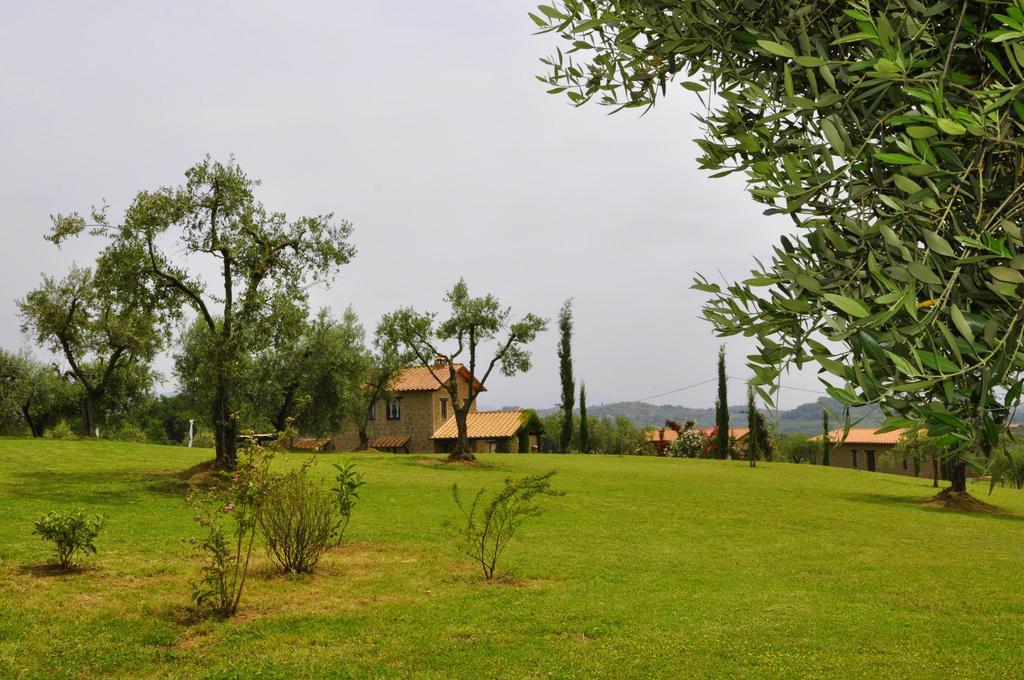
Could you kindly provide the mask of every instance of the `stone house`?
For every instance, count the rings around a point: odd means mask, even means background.
[[[406,368],[391,387],[391,396],[375,405],[368,426],[369,446],[378,450],[409,453],[445,452],[451,450],[457,437],[457,431],[450,396],[441,383],[449,380],[450,375],[448,363],[440,359],[430,367],[418,366]],[[474,399],[467,420],[471,448],[472,452],[504,451],[517,452],[523,411],[519,410],[491,411],[479,412]],[[358,448],[359,440],[356,425],[350,425],[333,439],[333,449],[340,451],[349,451]],[[454,364],[460,399],[466,399],[471,379],[475,380],[463,364]]]
[[[869,471],[916,476],[913,462],[897,456],[892,451],[906,430],[902,429],[881,433],[872,428],[851,428],[844,441],[842,427],[829,432],[829,436],[833,444],[830,448],[830,466],[859,469]],[[919,476],[929,476],[930,470],[921,470]],[[823,435],[818,435],[812,439],[820,442]]]

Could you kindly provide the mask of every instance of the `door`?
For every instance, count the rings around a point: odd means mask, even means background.
[[[872,472],[876,471],[876,464],[875,451],[867,451],[867,462],[868,470]]]

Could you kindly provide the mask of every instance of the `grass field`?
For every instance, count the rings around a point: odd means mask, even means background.
[[[324,454],[316,469],[327,476],[330,461],[356,459],[368,482],[350,528],[351,542],[329,554],[316,575],[300,578],[276,576],[261,553],[235,620],[193,622],[187,608],[196,565],[182,541],[195,533],[179,472],[209,456],[209,451],[99,442],[0,440],[0,677],[577,677],[937,677],[1020,677],[1024,670],[1024,581],[1024,492],[999,488],[990,500],[1010,515],[967,514],[922,507],[913,501],[933,494],[929,481],[849,470],[804,466],[626,457],[534,455],[483,455],[487,468],[451,467],[421,456]],[[449,486],[495,486],[506,476],[550,470],[566,496],[548,501],[549,513],[526,524],[499,570],[509,578],[491,584],[447,542],[440,523],[453,515]],[[109,517],[109,526],[83,571],[59,575],[44,567],[50,548],[31,533],[32,520],[46,510],[85,506]],[[295,466],[306,457],[289,453],[278,464]]]

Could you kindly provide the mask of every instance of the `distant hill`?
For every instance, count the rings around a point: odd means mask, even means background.
[[[625,417],[640,427],[647,426],[658,427],[663,426],[666,420],[671,419],[681,422],[691,418],[701,427],[712,427],[715,423],[715,413],[713,408],[695,408],[678,405],[658,405],[641,402],[620,402],[609,404],[588,406],[588,415],[599,417]],[[792,409],[767,412],[769,420],[776,423],[777,431],[781,433],[793,433],[816,434],[821,431],[823,407],[832,414],[833,425],[837,426],[843,410],[842,405],[829,397],[820,397],[817,401],[803,404]],[[860,426],[878,426],[884,418],[876,406],[851,409],[851,418],[854,422],[861,418]],[[740,426],[746,426],[745,405],[729,405],[730,419]],[[543,416],[556,412],[556,408],[537,410]]]

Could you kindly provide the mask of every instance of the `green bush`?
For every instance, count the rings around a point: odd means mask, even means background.
[[[543,514],[543,509],[533,501],[539,496],[561,496],[566,492],[553,490],[549,484],[555,470],[544,474],[527,476],[516,480],[506,479],[503,488],[486,502],[487,491],[481,488],[468,505],[463,502],[456,483],[452,485],[453,498],[464,519],[464,525],[460,527],[448,522],[445,527],[457,538],[459,550],[479,563],[487,581],[492,578],[498,561],[508,543],[526,518]]]
[[[309,479],[308,464],[296,470],[275,478],[270,484],[258,517],[260,526],[265,538],[268,555],[278,563],[284,573],[311,573],[326,550],[338,543],[346,520],[339,514],[337,501],[333,493],[322,484]]]
[[[60,421],[46,432],[45,436],[49,438],[67,440],[77,438],[76,435],[68,424],[66,420],[62,419]]]
[[[109,433],[109,438],[113,440],[137,443],[147,443],[147,438],[146,433],[136,425],[132,423],[123,423]]]
[[[71,568],[75,553],[96,554],[94,542],[104,526],[104,518],[100,515],[87,516],[85,510],[78,509],[73,511],[65,512],[54,511],[42,516],[35,521],[33,535],[39,535],[43,540],[52,541],[55,545],[57,559],[61,568],[66,569]]]
[[[193,436],[193,447],[198,448],[203,448],[214,449],[216,444],[213,432],[203,431]],[[187,435],[184,442],[187,446]]]
[[[1014,447],[994,454],[989,467],[992,486],[998,483],[1004,486],[1008,484],[1015,489],[1024,489],[1024,448]]]
[[[342,519],[338,536],[338,544],[342,541],[344,533],[350,521],[352,510],[358,498],[358,489],[365,484],[362,474],[355,471],[355,463],[347,463],[345,464],[333,464],[338,472],[336,478],[337,486],[332,489],[337,498],[338,509]]]

